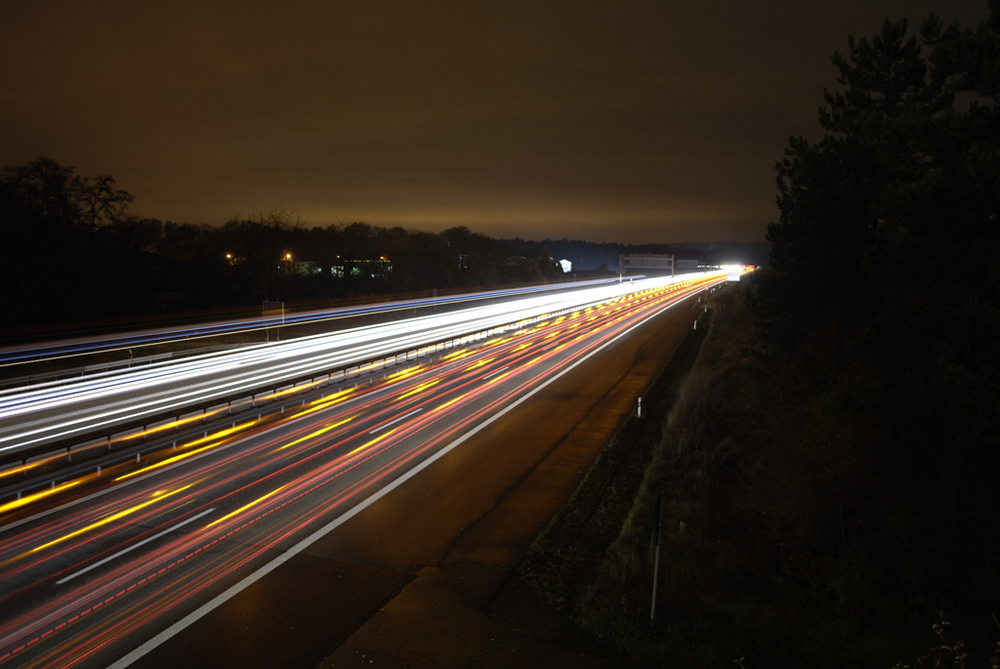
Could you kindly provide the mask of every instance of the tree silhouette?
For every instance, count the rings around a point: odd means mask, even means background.
[[[907,35],[907,22],[886,22],[872,39],[849,40],[849,53],[833,57],[841,90],[825,93],[819,120],[826,133],[816,144],[794,136],[777,168],[779,220],[769,226],[772,271],[761,279],[754,304],[767,373],[804,419],[777,438],[789,460],[806,461],[805,471],[824,471],[830,485],[794,497],[812,500],[811,515],[800,513],[799,541],[819,543],[820,533],[844,534],[843,545],[903,591],[945,590],[953,600],[978,601],[987,583],[996,592],[1000,582],[985,556],[1000,552],[1000,503],[995,482],[1000,474],[1000,188],[1000,30],[1000,1],[991,1],[992,18],[974,31],[944,25],[934,14],[923,23],[919,38]],[[808,482],[789,471],[774,474],[775,480]]]

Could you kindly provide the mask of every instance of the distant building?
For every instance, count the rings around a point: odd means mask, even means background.
[[[331,266],[331,275],[337,278],[356,277],[385,278],[392,275],[392,262],[384,258],[373,260],[360,259],[348,260],[341,260],[335,265]]]
[[[572,271],[572,261],[565,259],[561,259],[563,260],[558,261],[561,266],[564,273],[568,273]]]
[[[308,276],[322,274],[322,269],[320,263],[312,261],[285,261],[283,264],[283,268],[293,273]]]

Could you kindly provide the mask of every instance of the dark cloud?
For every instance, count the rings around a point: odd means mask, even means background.
[[[762,238],[767,222],[775,217],[773,168],[791,134],[815,134],[822,88],[836,86],[829,55],[846,47],[846,36],[873,34],[885,17],[910,17],[913,27],[936,5],[930,2],[879,0],[830,3],[709,1],[703,2],[527,2],[229,3],[41,2],[3,5],[0,39],[0,164],[9,165],[47,155],[87,173],[111,173],[136,196],[134,210],[144,215],[181,221],[220,223],[234,213],[276,207],[292,209],[313,225],[349,220],[437,229],[458,224],[495,235],[570,236],[631,242]],[[938,3],[943,18],[974,25],[988,14],[985,0]]]

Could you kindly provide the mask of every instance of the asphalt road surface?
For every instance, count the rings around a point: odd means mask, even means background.
[[[462,597],[473,605],[487,597],[593,458],[593,444],[567,457],[564,438],[613,389],[631,403],[621,381],[635,364],[642,333],[660,332],[690,294],[720,279],[645,292],[541,322],[400,372],[371,387],[343,388],[269,421],[247,420],[179,445],[175,451],[85,477],[44,515],[22,505],[0,505],[0,661],[3,666],[315,666],[426,567],[450,560]],[[532,488],[544,490],[547,480],[556,482],[544,504],[528,494],[516,519],[518,537],[490,546],[494,534],[482,523]],[[462,560],[458,545],[488,558]],[[462,568],[469,568],[469,587],[461,590]],[[620,410],[597,430],[610,431]]]

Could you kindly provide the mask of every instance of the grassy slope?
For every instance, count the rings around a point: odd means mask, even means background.
[[[741,658],[746,667],[887,667],[939,642],[931,632],[926,602],[885,592],[878,575],[852,559],[850,550],[837,550],[835,559],[824,557],[824,545],[803,544],[795,534],[823,503],[828,506],[822,486],[829,429],[809,402],[793,402],[754,371],[747,349],[752,343],[752,322],[739,292],[729,288],[712,296],[711,329],[702,346],[705,328],[686,340],[644,397],[644,417],[627,419],[565,508],[537,540],[519,569],[519,576],[542,598],[630,660],[658,666],[695,667],[731,666]],[[663,487],[666,501],[656,624],[650,629],[649,615],[652,586],[651,508],[656,489]],[[830,546],[841,540],[838,532],[827,532]],[[775,446],[771,441],[805,445],[799,447]],[[777,480],[776,471],[795,480]]]

